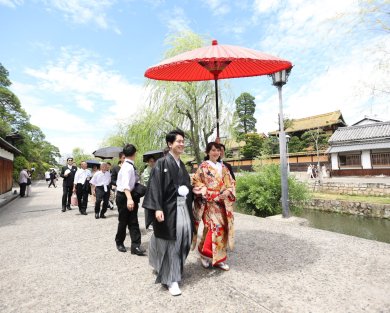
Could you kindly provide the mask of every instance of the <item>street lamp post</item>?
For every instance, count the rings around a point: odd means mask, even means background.
[[[282,205],[282,217],[286,218],[290,217],[289,207],[288,192],[288,178],[287,169],[286,146],[286,137],[284,127],[283,109],[282,98],[282,87],[287,81],[291,68],[289,69],[274,73],[271,75],[273,83],[273,85],[277,87],[279,96],[279,123],[280,127],[279,140],[280,155],[281,175],[281,189],[282,195],[281,199]]]

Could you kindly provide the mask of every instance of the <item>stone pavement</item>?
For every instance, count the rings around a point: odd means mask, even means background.
[[[293,223],[236,214],[236,248],[229,255],[230,272],[223,272],[217,269],[206,270],[201,267],[197,253],[191,252],[187,261],[183,280],[181,284],[182,296],[172,297],[160,284],[154,284],[155,277],[146,257],[117,252],[114,240],[117,224],[117,211],[109,211],[105,220],[95,220],[90,206],[88,216],[83,216],[75,209],[62,214],[60,207],[62,188],[48,189],[45,182],[41,181],[33,185],[33,194],[28,198],[18,198],[0,209],[0,312],[172,312],[344,312],[390,312],[390,244],[377,242],[297,225]],[[150,236],[143,227],[143,245],[147,247]],[[129,246],[128,237],[124,245]],[[143,226],[142,216],[139,223]]]

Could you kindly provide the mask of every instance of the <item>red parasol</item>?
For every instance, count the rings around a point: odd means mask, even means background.
[[[220,79],[257,76],[274,74],[273,73],[292,68],[292,63],[274,56],[250,49],[236,46],[226,45],[218,45],[217,40],[213,40],[211,46],[204,47],[183,53],[168,59],[148,69],[145,73],[145,77],[157,80],[172,81],[194,81],[215,80],[217,131],[217,137],[219,140],[219,123],[218,100],[218,87],[217,80]]]

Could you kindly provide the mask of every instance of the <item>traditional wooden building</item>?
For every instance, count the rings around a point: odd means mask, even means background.
[[[13,165],[14,157],[21,154],[21,151],[2,138],[0,136],[0,194],[2,194],[12,190],[13,180]]]
[[[329,140],[329,147],[327,151],[331,157],[331,165],[333,175],[338,176],[373,175],[390,175],[390,122],[376,122],[347,127],[339,127]]]
[[[301,135],[307,131],[320,128],[326,133],[330,135],[334,133],[338,128],[346,126],[346,124],[340,110],[336,111],[323,114],[297,119],[290,119],[291,125],[285,129],[286,134],[292,137],[293,136],[301,137]],[[271,136],[276,136],[279,132],[279,130],[268,133]]]

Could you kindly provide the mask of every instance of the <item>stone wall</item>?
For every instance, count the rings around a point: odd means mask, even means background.
[[[359,202],[354,202],[338,200],[329,200],[317,199],[313,199],[307,203],[307,208],[323,211],[336,212],[340,213],[357,215],[361,215],[369,217],[374,217],[390,219],[390,204],[371,204]]]
[[[390,197],[390,183],[354,183],[332,182],[323,182],[321,186],[318,182],[310,182],[310,190],[317,192],[323,192],[337,194],[357,195],[378,196],[383,196]]]

